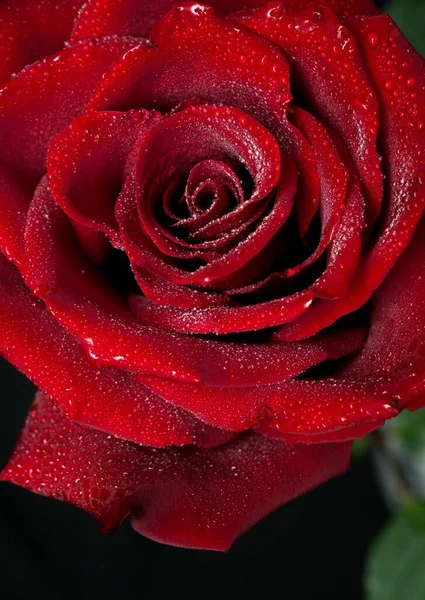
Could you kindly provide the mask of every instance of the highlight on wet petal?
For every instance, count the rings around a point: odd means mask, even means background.
[[[282,504],[347,469],[351,444],[343,443],[323,444],[313,448],[303,445],[290,445],[251,433],[216,449],[204,450],[174,448],[160,451],[135,445],[77,425],[65,418],[46,396],[38,394],[14,454],[1,475],[1,480],[13,482],[40,494],[61,499],[83,508],[101,523],[104,531],[112,531],[130,513],[133,529],[159,542],[183,547],[226,551],[238,537],[256,522]]]

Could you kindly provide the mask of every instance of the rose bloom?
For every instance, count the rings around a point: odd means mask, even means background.
[[[381,15],[371,0],[289,0],[264,4],[263,0],[211,0],[208,5],[167,0],[4,0],[0,7],[0,72],[3,86],[0,96],[0,351],[41,389],[2,479],[79,506],[101,522],[105,532],[114,529],[129,513],[135,530],[161,542],[193,548],[227,549],[242,532],[280,505],[348,468],[352,440],[363,437],[406,408],[413,411],[425,404],[425,65],[388,16]]]

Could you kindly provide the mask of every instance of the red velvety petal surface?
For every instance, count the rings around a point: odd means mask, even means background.
[[[280,505],[348,468],[350,444],[322,444],[312,448],[305,445],[290,445],[251,433],[219,448],[201,451],[194,448],[159,450],[137,446],[72,423],[43,395],[39,393],[14,453],[2,476],[3,480],[18,484],[40,494],[65,500],[84,509],[101,522],[105,531],[113,529],[130,513],[132,526],[137,531],[160,542],[191,548],[227,550],[238,536],[260,519]]]
[[[335,322],[338,318],[355,310],[366,303],[382,282],[409,243],[424,211],[425,201],[425,79],[424,60],[410,45],[388,15],[350,21],[350,28],[363,51],[363,55],[380,101],[382,126],[382,147],[384,163],[383,170],[387,173],[388,199],[380,235],[366,254],[347,294],[338,300],[325,300],[316,302],[309,311],[294,323],[283,326],[278,338],[286,341],[306,338]],[[387,49],[393,54],[389,65]]]
[[[2,138],[0,149],[0,250],[17,264],[23,274],[27,273],[26,260],[22,245],[26,213],[34,190],[45,170],[46,150],[51,139],[77,115],[82,112],[95,87],[108,67],[133,45],[134,41],[123,39],[105,39],[96,43],[88,42],[64,50],[58,54],[21,71],[17,77],[10,81],[0,93],[0,127]]]
[[[186,412],[175,408],[147,390],[129,373],[113,369],[100,369],[90,363],[77,343],[55,320],[40,301],[33,298],[14,267],[0,255],[0,353],[54,399],[64,412],[74,420],[132,441],[153,446],[160,446],[189,444],[194,442],[207,446],[229,440],[229,433],[215,430],[199,422]]]
[[[158,378],[141,378],[141,382],[151,390],[155,397],[160,396],[177,406],[189,411],[206,423],[230,430],[242,430],[258,422],[266,407],[273,409],[267,418],[278,418],[281,430],[316,434],[350,427],[354,423],[392,417],[395,413],[387,397],[365,393],[354,385],[334,385],[330,382],[294,382],[285,386],[270,386],[246,388],[204,387],[208,384],[214,386],[252,386],[291,378],[313,365],[326,359],[344,356],[360,348],[365,337],[362,330],[320,337],[303,343],[258,345],[225,344],[146,330],[131,324],[117,328],[121,321],[112,319],[108,311],[115,310],[113,306],[101,308],[105,302],[95,296],[102,286],[90,291],[89,286],[95,281],[91,276],[86,282],[80,281],[81,270],[76,263],[77,280],[70,269],[75,262],[66,261],[67,269],[60,267],[63,251],[56,241],[56,251],[52,254],[49,245],[40,247],[41,265],[49,264],[49,272],[53,279],[66,275],[66,284],[53,285],[61,291],[47,294],[46,300],[60,320],[72,319],[71,330],[84,337],[99,340],[99,326],[103,332],[99,350],[108,353],[110,345],[116,340],[121,366],[147,370],[158,370],[158,358],[163,348],[167,369],[175,368],[174,378],[182,378],[182,364],[192,368],[193,372],[198,374],[205,384],[190,386]],[[54,224],[50,218],[48,205],[40,205],[39,216],[45,228],[33,230],[33,251],[37,241],[49,239],[49,226]],[[83,308],[84,321],[78,317],[84,329],[75,328],[79,305]],[[65,298],[82,286],[81,293],[71,303]],[[31,210],[29,224],[36,224],[35,204]],[[127,403],[123,403],[120,413],[123,419],[128,415]],[[64,243],[68,235],[59,228],[58,240]],[[85,265],[81,271],[89,273],[89,267]],[[91,299],[89,303],[83,298],[88,294]],[[34,272],[37,280],[41,272]],[[152,354],[152,342],[156,351]],[[77,257],[75,250],[70,256]]]
[[[337,14],[342,17],[351,16],[372,15],[380,13],[372,0],[282,0],[281,4],[283,5],[288,14],[296,14],[307,9],[320,9],[320,7],[326,7],[331,9]],[[262,3],[272,7],[278,4],[278,2],[264,2]]]
[[[174,114],[157,124],[142,143],[137,163],[136,184],[139,218],[144,231],[154,243],[156,248],[169,257],[194,258],[194,248],[191,244],[182,246],[182,241],[160,226],[155,214],[156,205],[154,197],[161,194],[161,180],[166,180],[167,163],[177,157],[192,168],[198,163],[211,157],[224,155],[245,166],[252,176],[255,187],[249,201],[253,206],[252,210],[263,210],[261,201],[271,193],[278,182],[281,169],[281,161],[279,147],[272,135],[253,119],[232,107],[214,106],[193,106]],[[290,211],[296,188],[297,173],[295,167],[288,163],[282,175],[282,189],[276,196],[275,206],[251,235],[246,235],[245,239],[223,256],[211,260],[208,264],[190,272],[167,268],[165,276],[175,283],[186,283],[213,286],[215,280],[220,280],[234,273],[263,249],[285,221]],[[234,225],[244,226],[242,214]],[[230,226],[229,222],[222,235],[224,241]],[[213,249],[219,247],[218,241],[213,241]],[[160,273],[161,263],[154,272]],[[125,199],[133,204],[134,200],[130,197]],[[144,260],[140,265],[149,268]],[[153,177],[157,184],[149,184]]]
[[[284,4],[276,3],[276,9],[266,7],[252,13],[248,13],[240,19],[243,24],[277,45],[288,57],[293,70],[291,77],[301,89],[303,98],[319,117],[341,136],[353,159],[367,193],[370,221],[374,222],[380,210],[383,188],[379,157],[376,147],[378,124],[378,105],[354,39],[350,32],[333,14],[312,11],[305,14],[305,18],[291,18],[282,7]]]
[[[136,110],[123,113],[111,111],[85,114],[78,117],[53,140],[48,149],[47,164],[50,188],[55,200],[69,216],[84,225],[112,234],[118,229],[114,215],[116,199],[125,179],[125,168],[129,153],[139,138],[146,132],[161,118],[158,113],[141,110]]]
[[[310,380],[296,379],[276,385],[249,387],[210,387],[167,380],[149,376],[139,376],[140,380],[150,389],[166,400],[191,412],[209,424],[238,431],[251,427],[261,421],[283,433],[309,435],[314,436],[335,432],[336,440],[340,431],[344,439],[346,429],[360,424],[385,420],[397,415],[394,400],[388,395],[378,390],[371,390],[369,385],[341,379]]]
[[[4,162],[9,168],[25,175],[27,181],[39,180],[45,169],[46,150],[50,140],[83,111],[96,86],[109,66],[135,45],[139,46],[140,42],[126,38],[107,38],[94,42],[86,42],[66,49],[55,55],[28,67],[19,73],[17,77],[7,83],[0,96],[0,122],[2,133],[2,148],[6,145],[8,151],[4,158]]]
[[[253,331],[290,322],[306,312],[312,301],[313,295],[310,291],[285,298],[251,306],[222,306],[185,310],[171,307],[156,305],[139,296],[132,296],[130,300],[131,307],[138,320],[146,326],[150,324],[155,327],[167,329],[181,333],[187,333],[204,334],[208,333],[223,334],[236,332]]]
[[[371,319],[371,328],[366,345],[357,358],[340,373],[339,377],[368,382],[370,388],[392,390],[393,394],[398,396],[400,406],[415,409],[423,407],[425,402],[425,278],[423,274],[425,261],[425,220],[423,219],[415,234],[414,238],[395,266],[374,298],[374,308]]]
[[[288,270],[291,275],[301,271],[307,266],[315,262],[329,244],[334,236],[344,210],[346,200],[348,179],[349,172],[338,153],[329,132],[320,122],[307,112],[295,107],[293,111],[293,121],[309,142],[315,155],[321,190],[320,210],[321,216],[321,238],[316,250],[301,264],[294,268]]]
[[[3,0],[0,6],[0,83],[13,73],[41,58],[60,50],[64,43],[69,37],[80,7],[84,4],[84,0],[37,0]]]
[[[241,109],[264,124],[273,117],[275,121],[282,122],[286,105],[290,99],[288,64],[280,51],[268,42],[227,20],[217,18],[210,7],[202,6],[196,11],[192,11],[189,4],[181,8],[173,8],[156,26],[151,38],[156,47],[150,51],[143,45],[128,53],[110,69],[94,94],[89,107],[96,110],[142,107],[166,112],[191,98],[200,98],[213,103],[230,105]]]
[[[282,431],[275,427],[273,427],[268,424],[261,424],[254,428],[256,432],[264,436],[274,439],[278,439],[284,441],[289,444],[312,444],[336,442],[342,442],[362,439],[370,433],[383,426],[386,421],[371,421],[373,422],[348,427],[344,429],[312,435],[311,434],[295,433],[295,434]]]
[[[84,39],[106,35],[130,35],[148,37],[153,25],[174,6],[185,3],[174,0],[89,0],[76,22],[71,37],[73,43]],[[206,4],[215,7],[219,14],[226,14],[242,9],[255,8],[263,4],[265,0],[209,0]],[[192,3],[195,8],[196,3]]]
[[[71,42],[75,42],[105,35],[130,35],[147,37],[155,23],[172,7],[181,4],[189,4],[175,0],[89,0],[76,21],[71,38]],[[341,16],[352,16],[374,14],[378,12],[372,0],[285,0],[284,4],[287,12],[296,13],[307,8],[317,8],[324,5],[332,9]],[[254,9],[266,4],[266,0],[209,0],[203,3],[215,8],[217,14],[224,15],[244,9]],[[199,3],[192,3],[194,12]]]

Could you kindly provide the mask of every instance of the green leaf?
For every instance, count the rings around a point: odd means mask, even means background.
[[[366,600],[425,600],[425,503],[411,501],[396,514],[390,523],[375,540],[371,548],[368,558],[365,577]]]

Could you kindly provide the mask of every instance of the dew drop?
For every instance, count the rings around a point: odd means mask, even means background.
[[[368,40],[370,45],[375,47],[378,46],[379,42],[379,40],[378,36],[374,33],[370,33],[368,37]]]

